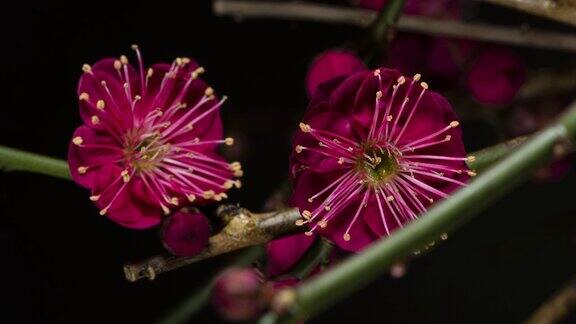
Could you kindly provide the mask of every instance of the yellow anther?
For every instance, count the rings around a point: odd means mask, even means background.
[[[394,200],[394,197],[393,196],[389,196],[385,198],[387,199],[386,200],[390,202]]]
[[[209,191],[204,191],[203,194],[203,198],[205,199],[209,199],[213,197],[214,197],[215,193],[213,190],[207,190]]]
[[[119,70],[122,68],[122,64],[120,60],[115,60],[113,64],[114,68],[114,69]]]
[[[94,201],[98,201],[100,197],[100,195],[93,195],[89,197],[90,200],[96,202]]]
[[[125,183],[129,182],[130,180],[130,176],[128,171],[127,170],[123,170],[121,173],[122,178]]]
[[[311,236],[314,234],[310,231],[306,231],[305,234],[307,236]]]
[[[227,137],[224,141],[225,144],[230,146],[234,144],[234,138],[230,137]]]
[[[413,80],[417,82],[418,81],[421,79],[421,74],[418,73],[413,76]]]
[[[214,92],[213,88],[209,87],[208,86],[205,90],[204,95],[207,97],[209,97],[213,95],[214,93]]]
[[[173,205],[178,206],[179,204],[179,199],[175,197],[173,197],[170,199],[170,203]]]
[[[477,175],[477,173],[473,171],[469,170],[468,169],[467,174],[472,177],[473,177]]]
[[[351,237],[349,233],[345,233],[343,236],[344,241],[350,241]]]
[[[397,80],[397,83],[400,85],[404,84],[406,79],[405,78],[404,76],[400,76]]]
[[[471,155],[467,157],[466,156],[466,161],[468,162],[472,162],[476,161],[476,157],[472,155]]]
[[[242,182],[240,180],[236,180],[235,183],[235,187],[238,189],[242,187]]]
[[[88,64],[83,64],[82,69],[84,73],[92,73],[92,69],[90,65]]]
[[[233,171],[235,172],[233,173],[235,177],[242,177],[244,174],[243,170],[235,170],[237,171]]]
[[[327,211],[330,211],[331,207],[327,205],[328,206],[326,206],[323,208]]]
[[[382,97],[382,91],[377,91],[376,94],[376,99],[381,99]]]
[[[121,55],[120,58],[120,62],[124,65],[128,64],[128,60],[126,56],[125,55]]]
[[[388,122],[392,121],[393,117],[392,115],[388,115],[386,119]]]
[[[170,210],[169,208],[162,204],[161,207],[162,209],[164,214],[166,215],[170,214]]]
[[[445,141],[450,141],[451,139],[451,135],[447,135],[445,138]]]
[[[100,209],[99,213],[102,217],[103,216],[107,213],[108,210],[109,209],[105,208],[101,210]]]
[[[297,145],[295,149],[295,150],[297,153],[301,153],[304,147],[300,145]]]
[[[309,198],[307,199],[309,203],[312,203],[313,202],[313,198]]]
[[[241,166],[240,162],[232,162],[229,166],[230,169],[234,171],[242,169],[241,168]]]
[[[72,139],[73,144],[74,144],[79,146],[83,144],[83,138],[81,136],[77,136]]]
[[[235,183],[235,181],[231,180],[227,180],[223,185],[223,186],[225,189],[229,189],[233,187]]]
[[[322,220],[318,222],[318,225],[322,228],[326,228],[328,224],[327,223],[325,220]]]
[[[301,122],[299,125],[300,128],[302,132],[303,132],[307,133],[311,131],[311,129],[310,125],[306,124]]]
[[[147,77],[149,78],[153,75],[154,71],[152,68],[149,68],[147,71]]]
[[[457,121],[453,121],[450,123],[450,127],[454,128],[459,126],[460,123]]]
[[[423,89],[428,89],[428,84],[425,82],[421,82],[420,84]]]
[[[89,167],[83,166],[81,166],[77,168],[78,173],[81,174],[85,174],[87,172],[88,168]]]
[[[306,210],[305,209],[302,213],[302,216],[306,219],[310,219],[311,217],[312,216],[310,211]]]
[[[88,101],[89,99],[89,94],[85,92],[82,92],[79,96],[79,100],[81,100]]]
[[[380,69],[376,69],[376,71],[375,69],[373,73],[374,75],[375,76],[381,75],[379,74],[381,73]]]
[[[91,115],[91,120],[92,124],[96,125],[100,123],[100,120],[98,116],[94,115],[92,117]]]
[[[106,106],[104,100],[100,100],[102,99],[98,100],[96,105],[97,109],[103,110],[105,107]]]
[[[139,48],[140,47],[136,44],[132,44],[131,47],[132,50],[138,50]]]
[[[305,221],[301,219],[299,219],[295,221],[295,225],[297,226],[301,226],[305,224]]]

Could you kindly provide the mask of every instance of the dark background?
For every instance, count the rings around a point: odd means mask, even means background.
[[[0,21],[2,41],[0,121],[0,144],[64,158],[72,132],[81,123],[77,109],[76,85],[83,63],[93,63],[103,57],[131,54],[130,45],[137,42],[143,51],[145,62],[171,61],[175,56],[191,56],[207,68],[205,78],[218,91],[231,97],[222,112],[228,134],[234,135],[241,148],[229,154],[243,163],[245,173],[243,190],[232,193],[231,199],[257,212],[268,196],[286,176],[290,135],[306,106],[304,79],[309,61],[322,50],[363,35],[360,29],[330,25],[273,21],[248,21],[239,23],[212,15],[209,1],[190,1],[180,2],[163,1],[147,4],[124,1],[58,4],[24,1],[10,2],[10,8],[3,8]],[[215,271],[223,258],[203,262],[162,276],[153,282],[143,281],[132,284],[124,280],[121,266],[124,262],[145,257],[162,251],[156,230],[131,231],[100,217],[88,198],[88,192],[71,182],[33,174],[0,173],[0,322],[153,322],[182,300]],[[531,182],[521,187],[453,235],[439,248],[410,263],[408,275],[398,280],[390,279],[387,275],[315,319],[313,323],[355,322],[396,323],[508,323],[522,320],[576,271],[574,186],[576,177],[572,171],[562,183],[543,184]],[[496,142],[488,126],[464,119],[463,127],[468,148],[473,150]],[[483,9],[487,16],[502,20],[526,18],[505,10]],[[219,321],[209,306],[193,322],[202,323]]]

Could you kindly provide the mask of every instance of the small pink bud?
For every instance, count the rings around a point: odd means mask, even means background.
[[[205,248],[209,239],[211,230],[209,221],[201,212],[195,209],[182,208],[169,216],[165,221],[161,233],[163,244],[168,251],[175,255],[182,256],[192,256],[197,254]]]
[[[264,309],[264,305],[262,297],[262,289],[264,284],[262,276],[255,270],[251,268],[230,268],[222,273],[217,279],[213,290],[212,303],[218,314],[227,320],[237,322],[253,320],[259,316]]]

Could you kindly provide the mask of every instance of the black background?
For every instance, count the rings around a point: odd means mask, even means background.
[[[309,61],[321,50],[361,36],[362,30],[331,25],[269,21],[249,21],[237,23],[227,18],[213,17],[209,1],[190,1],[180,2],[131,3],[126,1],[59,4],[24,1],[10,2],[11,7],[2,9],[1,25],[2,45],[0,120],[0,144],[64,158],[72,132],[81,123],[77,109],[76,83],[83,63],[92,63],[103,57],[131,54],[130,45],[138,42],[148,64],[171,60],[177,56],[191,56],[207,68],[205,77],[218,92],[229,95],[230,99],[222,111],[227,133],[236,137],[240,149],[231,153],[231,157],[242,161],[246,174],[242,191],[233,193],[230,198],[253,210],[259,210],[264,200],[286,176],[290,136],[306,106],[304,79]],[[164,275],[152,282],[144,281],[132,284],[123,280],[122,263],[161,252],[156,230],[136,231],[125,229],[99,216],[85,190],[71,182],[32,174],[0,173],[0,322],[152,322],[160,318],[214,272],[223,259],[211,260]],[[576,178],[572,171],[562,184],[526,184],[468,224],[437,249],[410,263],[408,275],[396,281],[385,276],[312,321],[316,323],[352,322],[399,323],[507,323],[521,321],[576,270],[575,246],[576,212],[573,197]],[[495,140],[483,125],[464,121],[465,139],[470,150],[490,144]],[[209,306],[193,322],[202,323],[219,321]]]

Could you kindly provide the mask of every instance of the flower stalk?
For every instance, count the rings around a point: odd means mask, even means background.
[[[576,137],[576,100],[563,116],[551,126],[533,136],[514,152],[479,176],[466,187],[459,190],[450,198],[439,203],[424,216],[387,238],[369,247],[362,253],[348,259],[339,265],[295,289],[290,288],[278,294],[277,298],[283,297],[284,304],[280,309],[288,309],[283,320],[290,322],[315,315],[368,284],[387,270],[396,262],[408,257],[415,251],[446,232],[452,232],[521,183],[531,177],[533,172],[551,160],[554,156],[566,151],[567,144]],[[288,294],[293,298],[285,298]]]
[[[0,146],[0,170],[9,171],[25,171],[37,173],[70,180],[71,176],[66,161],[45,156],[20,150],[3,146]]]

